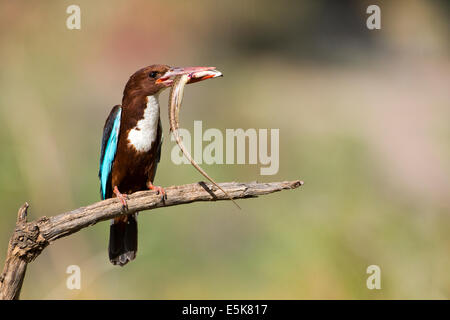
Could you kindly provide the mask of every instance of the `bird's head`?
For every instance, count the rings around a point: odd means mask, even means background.
[[[155,64],[141,69],[134,73],[130,78],[126,85],[124,92],[124,96],[129,95],[141,95],[148,96],[157,94],[166,88],[172,86],[173,80],[177,75],[186,74],[189,78],[188,84],[208,79],[223,76],[220,71],[215,70],[215,67],[172,67],[165,65],[159,65]]]

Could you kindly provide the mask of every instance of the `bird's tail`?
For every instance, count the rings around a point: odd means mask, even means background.
[[[131,214],[111,220],[109,245],[108,249],[109,253],[109,258],[112,264],[123,266],[136,257],[137,247],[137,213]]]

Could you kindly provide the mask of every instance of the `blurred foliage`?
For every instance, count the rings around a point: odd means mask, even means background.
[[[108,223],[102,223],[54,243],[29,267],[22,293],[22,299],[117,298],[158,299],[203,298],[260,298],[273,299],[326,298],[347,299],[450,298],[450,233],[450,154],[449,143],[450,92],[448,1],[265,1],[249,0],[237,2],[213,1],[76,1],[82,11],[82,30],[69,30],[65,28],[67,1],[0,1],[0,168],[0,251],[2,260],[15,222],[15,212],[24,201],[30,202],[30,219],[58,214],[99,200],[97,170],[102,126],[112,106],[121,102],[122,90],[131,72],[155,62],[173,65],[215,65],[226,77],[186,89],[181,123],[191,129],[194,120],[202,120],[205,128],[280,128],[280,170],[276,176],[259,176],[259,165],[202,165],[217,181],[268,181],[304,179],[302,190],[281,193],[254,200],[239,201],[244,211],[237,212],[231,203],[203,203],[161,209],[139,215],[139,250],[137,259],[122,269],[110,265],[107,256]],[[175,166],[169,159],[174,143],[168,138],[167,93],[161,95],[163,125],[166,136],[156,182],[164,186],[198,181],[202,179],[191,166]],[[365,26],[367,5],[379,3],[382,11],[382,30],[370,32]],[[73,263],[82,269],[82,291],[65,289],[66,268]],[[373,263],[382,269],[382,291],[366,289],[366,268]]]

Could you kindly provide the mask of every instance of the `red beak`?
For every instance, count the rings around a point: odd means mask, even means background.
[[[222,73],[214,67],[173,67],[163,75],[163,76],[156,80],[156,83],[162,83],[170,87],[173,83],[173,78],[178,75],[185,74],[189,77],[188,83],[193,83],[201,81],[208,79],[222,76]]]

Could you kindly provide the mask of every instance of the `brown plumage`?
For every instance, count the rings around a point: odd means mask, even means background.
[[[162,135],[162,129],[160,121],[157,128],[157,135],[155,141],[153,142],[150,150],[146,152],[140,152],[135,149],[128,138],[129,131],[136,127],[138,121],[142,119],[147,101],[146,96],[144,101],[136,100],[133,104],[123,107],[121,126],[120,130],[116,156],[112,170],[112,185],[117,187],[123,193],[129,194],[141,190],[146,190],[148,181],[153,182],[155,176],[157,163],[159,154],[158,151]]]

